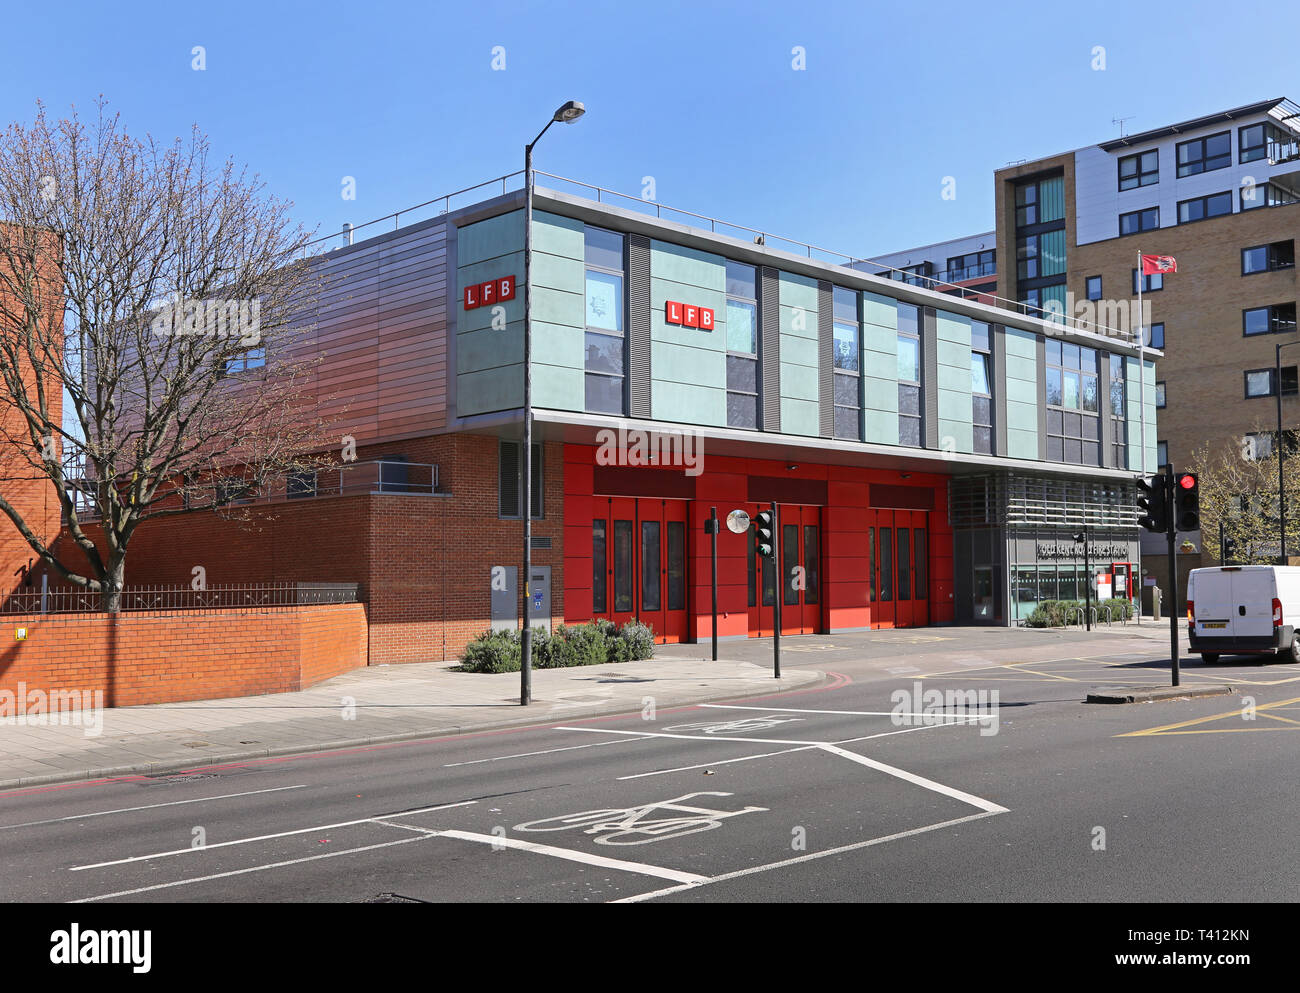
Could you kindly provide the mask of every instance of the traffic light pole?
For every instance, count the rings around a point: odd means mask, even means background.
[[[777,502],[771,504],[773,527],[772,553],[774,576],[779,577],[774,594],[773,614],[774,622],[773,648],[774,668],[774,678],[780,679],[780,655],[781,609],[784,592],[785,578],[782,565],[780,542],[779,508]]]
[[[712,618],[711,625],[712,661],[718,662],[718,603],[717,599],[718,555],[717,546],[719,527],[719,520],[717,516],[717,509],[714,505],[710,510],[710,517],[706,524],[706,529],[711,537],[711,600]]]
[[[1167,466],[1165,481],[1168,512],[1167,533],[1168,558],[1170,571],[1170,603],[1169,608],[1172,686],[1180,686],[1179,649],[1179,609],[1178,604],[1179,594],[1178,565],[1176,555],[1176,538],[1177,524],[1176,501],[1176,476],[1172,463]]]

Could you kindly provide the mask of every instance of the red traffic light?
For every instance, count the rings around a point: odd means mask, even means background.
[[[1197,484],[1196,476],[1192,474],[1182,474],[1179,478],[1178,483],[1181,488],[1189,490],[1195,488]]]

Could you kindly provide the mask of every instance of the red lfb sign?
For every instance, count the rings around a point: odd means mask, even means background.
[[[480,283],[468,285],[464,288],[463,307],[467,310],[515,299],[516,287],[515,277],[511,275]]]
[[[665,302],[665,322],[672,324],[709,331],[714,330],[714,310],[670,300]]]

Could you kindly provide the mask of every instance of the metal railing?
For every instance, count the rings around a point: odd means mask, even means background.
[[[938,277],[919,277],[900,268],[872,261],[863,257],[827,249],[799,240],[681,208],[535,169],[534,175],[586,192],[582,195],[599,203],[621,206],[663,220],[673,220],[717,234],[742,238],[758,245],[782,248],[812,260],[858,269],[871,275],[902,280],[909,276],[918,281],[912,284],[964,299],[975,299],[985,304],[1073,329],[1136,342],[1136,330],[1113,328],[1054,310],[1000,297],[991,292],[975,292]],[[394,231],[400,227],[401,218],[440,205],[437,214],[449,213],[453,199],[477,191],[499,186],[501,195],[522,187],[523,170],[519,170],[424,202],[358,225],[346,224],[341,231],[323,235],[306,243],[307,248],[338,239],[328,250],[350,245],[356,232],[392,220]],[[512,187],[510,181],[516,179],[520,182]]]
[[[359,583],[280,582],[276,583],[209,586],[199,591],[189,586],[125,586],[119,595],[119,613],[153,612],[171,613],[204,610],[262,610],[266,608],[361,602]],[[104,613],[102,593],[81,587],[60,587],[9,593],[0,602],[0,615]]]
[[[255,491],[245,490],[237,478],[182,490],[181,497],[187,507],[194,510],[215,509],[328,497],[367,494],[437,494],[440,478],[439,465],[380,459],[324,467],[283,477]],[[92,495],[93,481],[79,480],[72,485],[69,491],[79,519],[87,521],[97,520],[101,515]]]

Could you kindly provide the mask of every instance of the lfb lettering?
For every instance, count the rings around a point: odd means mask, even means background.
[[[464,287],[463,303],[464,309],[468,310],[514,299],[516,294],[516,278],[512,275]]]
[[[708,331],[714,330],[714,310],[671,300],[665,302],[665,322],[671,324]]]

